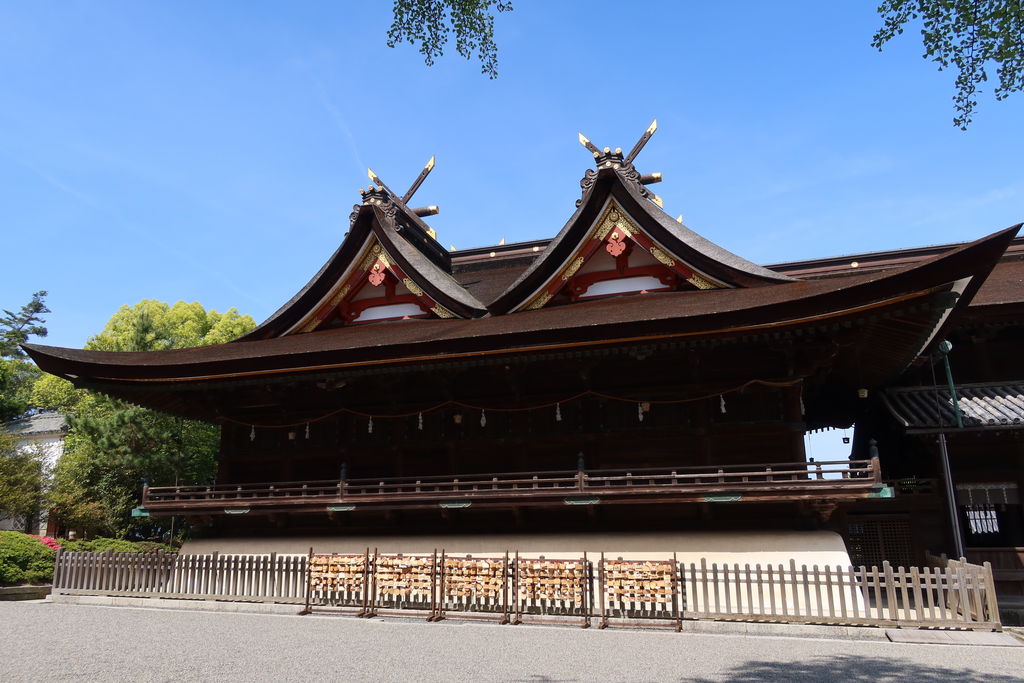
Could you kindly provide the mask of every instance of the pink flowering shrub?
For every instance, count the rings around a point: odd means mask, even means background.
[[[51,537],[47,536],[42,537],[32,534],[25,534],[28,536],[35,539],[40,543],[53,550],[56,550],[61,547],[60,543],[55,539]]]

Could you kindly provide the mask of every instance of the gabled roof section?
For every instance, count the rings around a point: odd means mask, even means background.
[[[660,276],[667,289],[710,289],[755,287],[795,281],[790,277],[756,265],[710,242],[672,218],[661,209],[661,200],[645,186],[660,180],[660,174],[640,175],[631,161],[657,125],[653,124],[632,152],[624,158],[621,149],[600,151],[581,135],[580,139],[594,154],[597,168],[586,172],[581,182],[582,196],[572,217],[529,268],[487,307],[495,315],[542,307],[558,294],[568,282],[596,254],[606,251],[613,256],[621,248],[611,242],[621,242],[625,247],[641,250],[666,268]],[[678,287],[665,284],[674,274]]]
[[[433,239],[433,232],[419,215],[436,213],[436,207],[410,209],[405,202],[426,174],[422,174],[413,188],[402,198],[396,195],[373,174],[376,185],[362,191],[363,203],[355,206],[350,217],[350,229],[342,243],[321,269],[302,290],[253,331],[235,341],[250,341],[303,333],[365,321],[359,316],[371,306],[385,320],[397,317],[470,318],[486,315],[486,308],[452,277],[450,255]]]

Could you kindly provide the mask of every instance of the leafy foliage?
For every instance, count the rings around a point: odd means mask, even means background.
[[[11,358],[25,358],[25,353],[19,348],[19,344],[25,343],[29,336],[45,337],[48,331],[42,324],[45,320],[40,316],[51,311],[45,305],[46,291],[37,291],[32,296],[31,300],[16,313],[5,309],[4,314],[0,319],[0,356]]]
[[[218,426],[180,418],[135,406],[97,393],[78,391],[56,379],[38,382],[32,396],[48,406],[61,406],[67,411],[70,428],[65,444],[65,453],[55,469],[54,484],[49,498],[63,524],[85,535],[104,533],[124,537],[146,537],[162,534],[166,521],[158,518],[132,518],[131,510],[140,505],[141,488],[144,484],[159,485],[211,482],[216,472],[215,456],[219,443]],[[172,306],[160,301],[145,300],[133,306],[122,306],[102,330],[88,341],[87,348],[114,351],[146,351],[224,343],[253,329],[256,321],[231,309],[223,314],[205,309],[201,304],[180,302]]]
[[[246,333],[255,327],[255,322],[249,315],[240,315],[234,307],[222,314],[214,310],[207,311],[200,303],[177,302],[173,307],[164,302],[153,300],[144,300],[131,307],[123,305],[109,321],[102,332],[90,338],[86,345],[87,349],[110,351],[151,351],[226,343]]]
[[[55,555],[55,551],[38,537],[13,531],[0,531],[0,585],[27,583],[45,583],[52,580]]]
[[[74,411],[77,405],[86,395],[85,391],[75,389],[74,385],[69,381],[54,375],[44,374],[32,384],[28,399],[28,403],[35,409],[56,411],[66,415]]]
[[[30,406],[29,396],[33,383],[41,374],[35,366],[23,360],[25,355],[18,345],[27,341],[29,336],[46,336],[48,330],[40,324],[44,322],[41,316],[49,311],[44,302],[47,291],[40,291],[33,294],[31,300],[16,313],[5,309],[0,317],[0,421],[4,421],[24,414]]]
[[[46,461],[43,453],[35,449],[16,449],[14,439],[10,434],[0,433],[0,508],[5,514],[20,518],[30,519],[40,510],[46,480]]]
[[[167,552],[177,552],[177,548],[166,544],[144,541],[135,542],[119,539],[103,537],[99,537],[91,540],[57,540],[61,547],[66,551],[87,552],[103,552],[107,551],[120,552],[130,552],[139,553],[159,550]]]
[[[998,101],[1024,89],[1024,3],[1019,0],[884,0],[878,9],[884,24],[874,35],[872,45],[880,50],[890,40],[904,32],[904,27],[910,22],[920,20],[922,24],[921,32],[925,51],[923,57],[936,62],[941,70],[954,66],[958,71],[955,86],[954,105],[956,114],[952,123],[965,131],[971,122],[980,85],[988,80],[988,65],[995,64],[999,83],[994,93]]]
[[[34,382],[40,377],[41,373],[34,365],[24,360],[0,358],[0,421],[5,421],[23,415],[31,405],[30,396]]]
[[[387,45],[392,48],[403,41],[418,46],[426,65],[432,66],[436,58],[442,56],[450,33],[454,33],[457,53],[469,60],[475,53],[481,64],[481,71],[492,79],[497,78],[497,46],[494,40],[494,14],[490,12],[492,5],[497,12],[509,12],[513,10],[510,0],[395,0],[393,6],[393,22],[387,33]]]

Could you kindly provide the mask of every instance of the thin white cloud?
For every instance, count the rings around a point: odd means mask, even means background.
[[[69,184],[52,173],[17,158],[4,152],[3,156],[19,166],[27,170],[50,186],[98,212],[104,214],[112,220],[112,224],[118,226],[125,232],[157,248],[162,256],[172,255],[180,261],[194,270],[204,272],[225,284],[230,290],[255,303],[263,305],[264,303],[226,276],[223,271],[211,267],[206,263],[197,259],[168,242],[155,239],[154,232],[139,227],[119,213],[116,209],[106,206],[96,197]]]
[[[357,165],[358,173],[362,175],[368,167],[363,161],[354,135],[342,111],[334,105],[323,83],[316,76],[310,75],[318,100],[328,113],[331,120],[342,133],[348,145],[348,149],[353,161]]]

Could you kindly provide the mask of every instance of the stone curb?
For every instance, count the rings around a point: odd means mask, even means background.
[[[180,599],[123,597],[79,595],[49,595],[46,600],[53,603],[98,606],[144,608],[153,609],[177,609],[212,612],[296,615],[302,608],[302,605],[296,604],[255,603]]]
[[[42,585],[40,586],[31,585],[27,586],[16,586],[0,587],[0,601],[27,600],[35,600],[42,599],[50,594],[51,589],[51,585]]]
[[[792,637],[816,639],[834,639],[889,642],[885,630],[873,627],[714,621],[683,621],[682,628],[683,633]],[[198,600],[72,595],[51,595],[46,600],[53,603],[119,607],[128,607],[158,609],[180,609],[209,612],[295,615],[302,609],[301,605],[291,604],[253,603]],[[459,623],[457,616],[452,616],[449,623]]]

